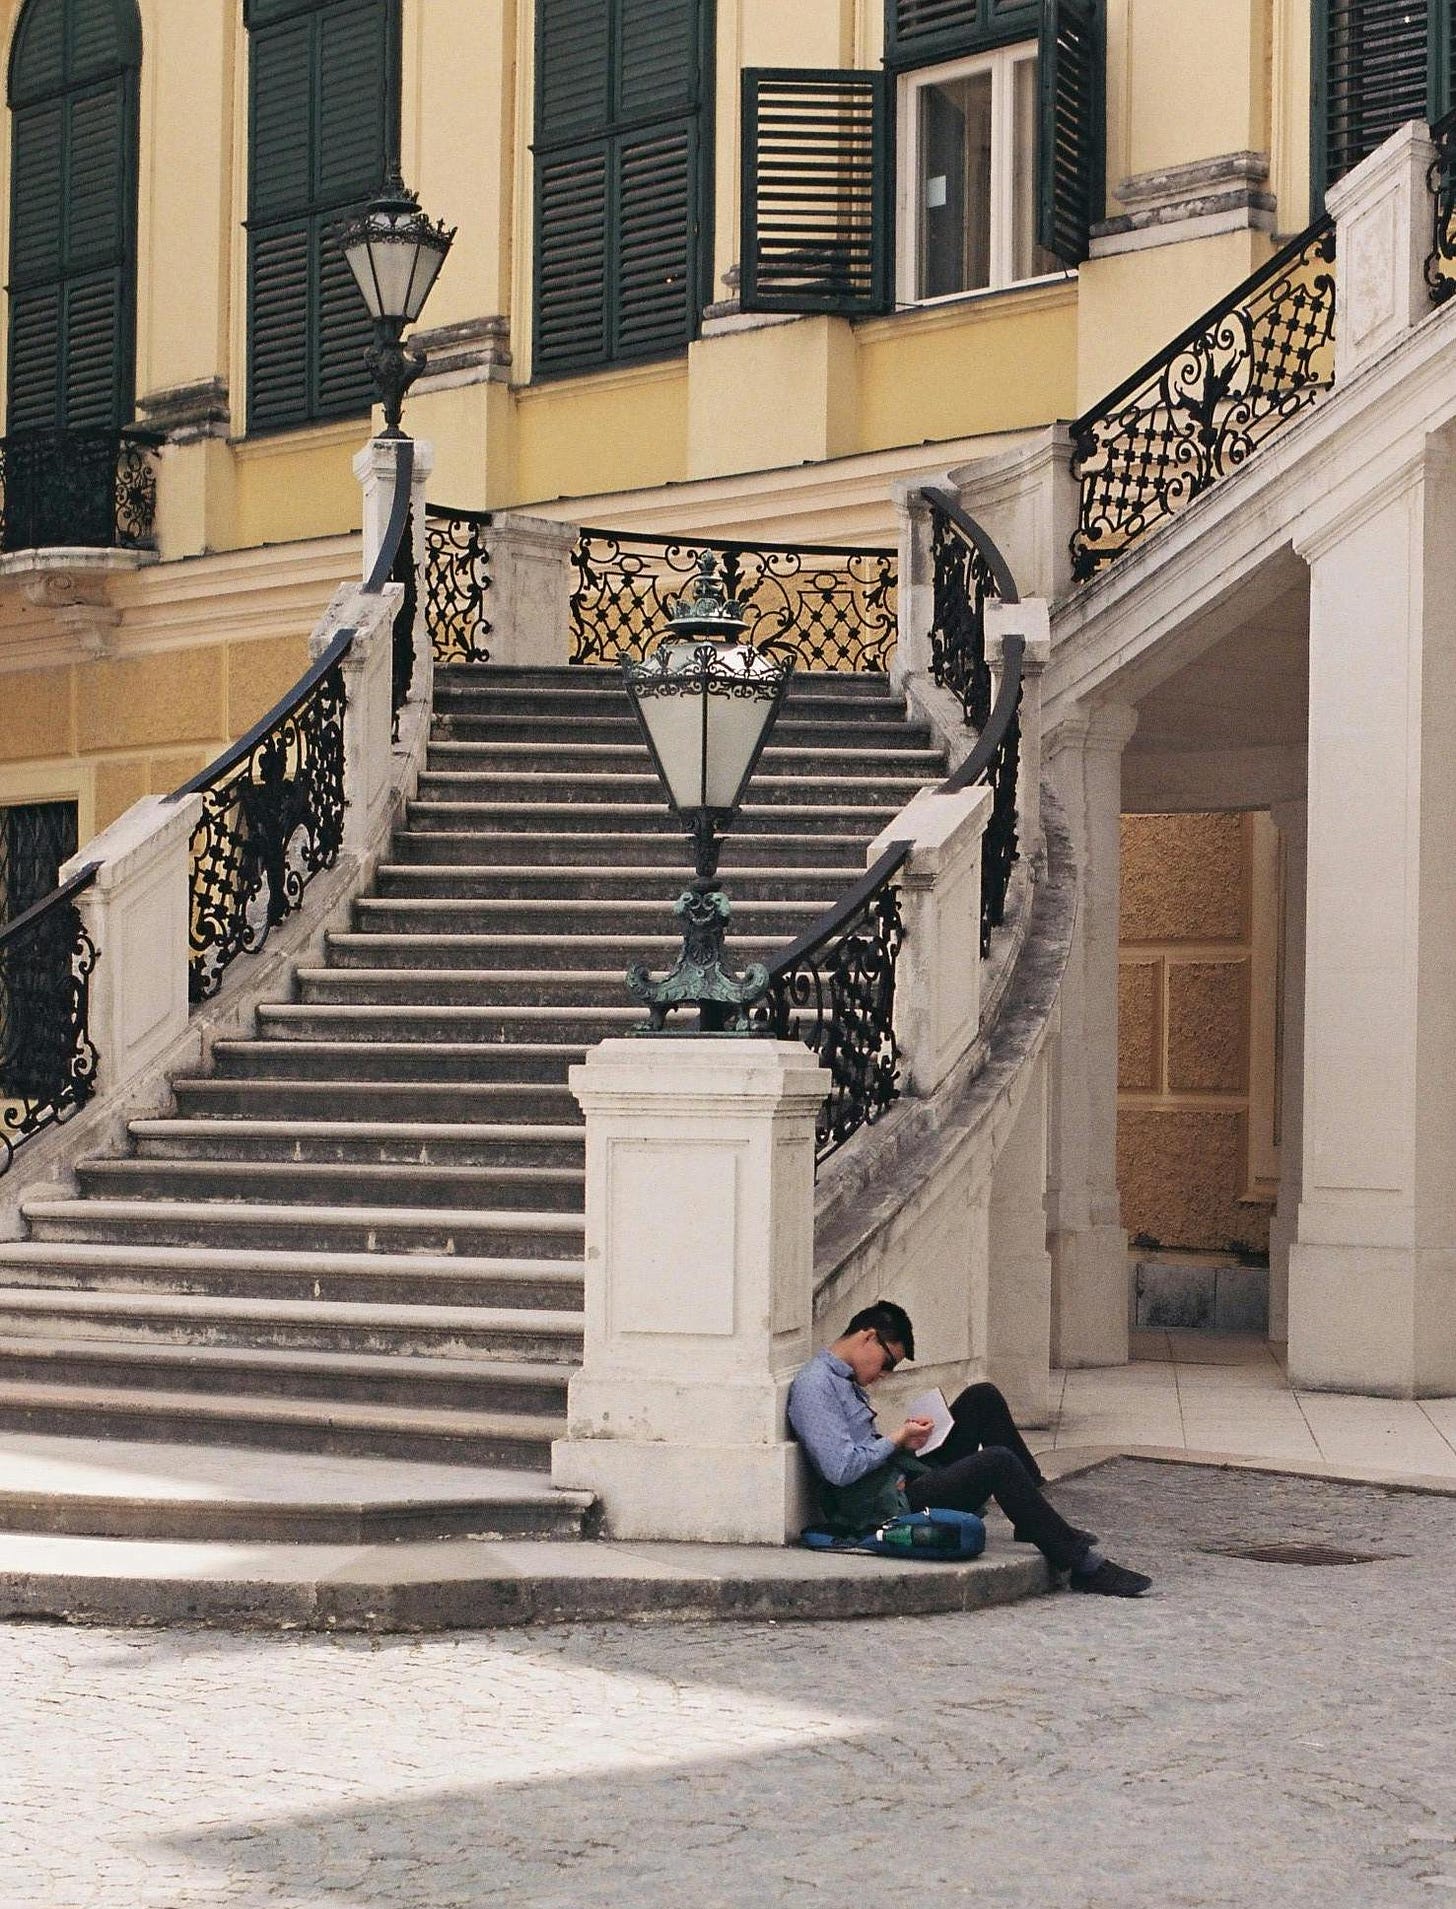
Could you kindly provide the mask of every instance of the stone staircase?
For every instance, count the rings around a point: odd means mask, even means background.
[[[445,1528],[540,1536],[579,1535],[591,1507],[583,1495],[553,1492],[546,1477],[582,1336],[583,1134],[566,1071],[595,1042],[636,1022],[622,979],[631,959],[669,966],[678,946],[668,906],[690,873],[685,839],[673,823],[615,672],[485,666],[438,672],[433,737],[417,795],[348,931],[327,936],[324,965],[296,971],[295,999],[259,1007],[255,1038],[218,1041],[208,1076],[176,1080],[174,1115],[133,1121],[126,1155],[79,1161],[77,1197],[29,1200],[26,1239],[0,1245],[0,1428],[50,1434],[340,1454],[473,1467],[479,1488]],[[920,785],[945,773],[943,755],[882,678],[804,675],[796,679],[724,857],[738,961],[769,957],[823,913],[864,867],[866,846]]]

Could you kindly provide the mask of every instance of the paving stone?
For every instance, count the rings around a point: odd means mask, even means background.
[[[1156,1572],[1155,1593],[1136,1603],[1057,1595],[981,1613],[822,1624],[612,1623],[411,1639],[0,1627],[0,1898],[9,1909],[747,1909],[819,1903],[914,1909],[937,1902],[1092,1909],[1395,1909],[1450,1900],[1456,1874],[1450,1567],[1456,1500],[1281,1477],[1121,1460],[1053,1488],[1069,1516],[1102,1532],[1114,1554]],[[1328,1569],[1262,1564],[1226,1555],[1225,1546],[1263,1542],[1319,1543],[1381,1553],[1384,1562]]]

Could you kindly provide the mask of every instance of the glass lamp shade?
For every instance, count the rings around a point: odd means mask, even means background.
[[[339,240],[372,317],[411,325],[417,320],[452,243],[454,231],[432,221],[420,210],[416,196],[392,178],[383,194],[344,227]]]
[[[647,662],[624,664],[627,688],[674,807],[681,813],[709,811],[727,815],[736,809],[778,712],[792,668],[792,659],[777,661],[746,644],[726,644],[690,639],[665,640]]]

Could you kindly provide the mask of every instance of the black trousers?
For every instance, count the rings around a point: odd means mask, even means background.
[[[914,1509],[937,1506],[979,1513],[992,1497],[1011,1521],[1018,1536],[1036,1544],[1055,1570],[1069,1570],[1087,1550],[1087,1542],[1065,1521],[1042,1494],[1043,1475],[1015,1425],[1003,1395],[993,1383],[979,1383],[964,1390],[950,1407],[955,1426],[943,1445],[925,1459],[934,1470],[906,1481],[907,1498]]]

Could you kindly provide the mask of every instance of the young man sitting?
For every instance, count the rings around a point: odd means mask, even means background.
[[[909,1419],[889,1436],[877,1432],[866,1390],[914,1353],[913,1327],[905,1310],[893,1302],[879,1301],[855,1314],[841,1336],[814,1357],[794,1378],[788,1397],[789,1422],[818,1476],[826,1525],[841,1535],[862,1536],[892,1517],[933,1505],[978,1513],[992,1497],[1012,1522],[1016,1541],[1036,1544],[1055,1572],[1067,1572],[1070,1589],[1097,1594],[1135,1598],[1150,1587],[1150,1578],[1111,1562],[1097,1548],[1095,1535],[1069,1525],[1042,1494],[1044,1479],[999,1390],[988,1382],[967,1387],[950,1408],[955,1427],[938,1449],[923,1459],[915,1455],[933,1430],[929,1419]]]

